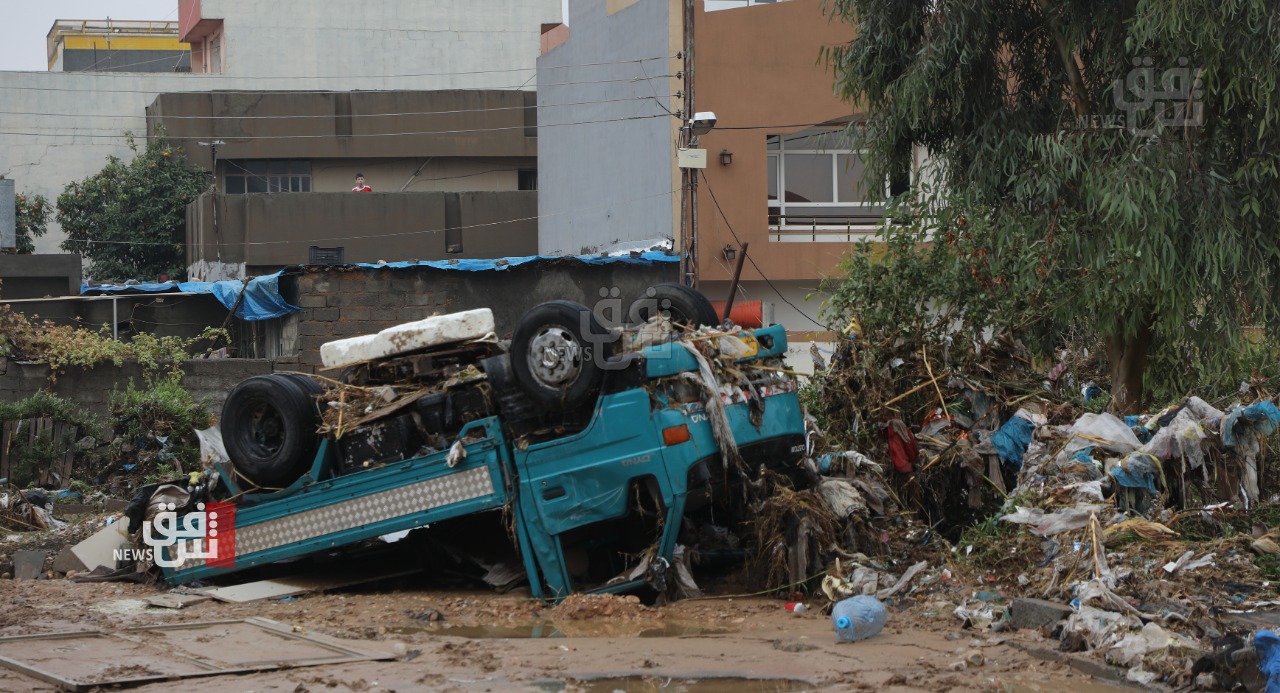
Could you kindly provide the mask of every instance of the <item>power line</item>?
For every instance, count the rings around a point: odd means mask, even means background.
[[[209,93],[220,94],[248,94],[252,95],[273,94],[323,94],[346,93],[358,90],[308,89],[263,89],[259,90],[235,89],[194,90],[183,92],[170,92],[163,88],[145,89],[94,89],[59,87],[17,86],[5,85],[5,91],[72,92],[76,93],[107,94]],[[539,87],[621,83],[632,83],[653,79],[672,78],[675,74],[660,74],[645,78],[638,77],[595,80],[539,83]],[[446,91],[517,91],[527,83],[527,79],[524,84],[511,86],[474,87],[442,89]],[[137,73],[96,72],[98,73],[61,73],[65,74],[91,74],[95,76],[112,75],[136,75]],[[196,74],[177,78],[179,79],[203,80],[208,78]],[[441,73],[441,76],[453,76],[467,73]],[[404,89],[384,89],[368,91],[399,91]],[[273,77],[274,80],[287,81],[291,78]],[[304,78],[293,78],[293,81],[309,79]]]
[[[371,75],[367,74],[355,75],[275,76],[244,76],[215,73],[190,73],[197,79],[205,80],[212,79],[228,79],[238,81],[271,80],[286,81],[317,79],[389,79],[415,77],[451,76],[535,72],[539,70],[553,70],[586,67],[621,65],[651,61],[675,59],[676,55],[661,55],[657,56],[611,61],[557,65],[482,70]],[[46,71],[6,71],[19,74],[50,74]],[[116,73],[105,72],[96,74],[119,76],[126,73]]]
[[[0,115],[17,115],[51,117],[94,118],[142,118],[162,120],[270,120],[297,119],[336,119],[335,114],[305,114],[242,116],[191,116],[139,114],[105,114],[89,113],[85,114],[65,113],[0,111]],[[407,112],[353,113],[341,117],[345,118],[391,117],[423,116],[498,111],[519,110],[615,103],[655,99],[662,105],[656,94],[652,96],[638,96],[604,100],[494,107],[486,108]],[[666,95],[675,98],[677,94]]]
[[[777,294],[779,298],[808,320],[828,331],[836,331],[827,325],[810,316],[784,296],[781,292],[758,266],[751,255],[747,254],[746,258],[770,287]],[[741,247],[742,243],[724,212],[709,183],[705,176],[699,176],[705,185],[721,217],[731,234]],[[692,169],[697,176],[698,169]]]
[[[421,136],[492,132],[528,129],[523,125],[486,128],[477,128],[439,131],[425,131],[382,133],[354,133],[342,137],[376,137]],[[180,139],[207,138],[220,138],[239,141],[246,140],[319,139],[332,139],[336,135],[330,134],[265,135],[183,134]],[[78,137],[108,139],[126,139],[132,136],[124,133],[112,134],[97,134],[76,132],[62,133],[34,132],[0,131],[0,135],[44,137]],[[599,120],[537,125],[539,129],[546,127],[556,127],[665,118],[672,117],[665,113],[640,116],[636,116]],[[77,130],[104,130],[108,128],[73,128]]]
[[[462,230],[488,227],[521,222],[534,221],[572,213],[607,209],[618,204],[627,204],[679,193],[678,189],[623,200],[619,203],[609,203],[596,206],[575,208],[572,212],[566,212],[554,214],[543,214],[513,219],[453,227],[448,230]],[[293,244],[306,244],[329,241],[375,239],[444,232],[444,228],[437,229],[425,229],[356,236],[347,235],[334,237],[299,239],[287,239],[264,241],[248,241],[238,244],[247,246]],[[113,241],[88,239],[73,241],[78,244],[134,245],[163,246],[174,246],[175,242]]]

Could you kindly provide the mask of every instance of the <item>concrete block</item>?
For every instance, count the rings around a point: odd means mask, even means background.
[[[386,308],[358,307],[344,307],[340,309],[340,319],[344,321],[357,322],[371,321],[381,319],[385,314]]]
[[[299,336],[331,336],[331,327],[329,321],[321,322],[309,320],[300,322],[298,328],[298,332]],[[327,310],[332,310],[336,312],[339,309],[324,309]]]
[[[339,309],[335,308],[316,308],[309,313],[309,320],[320,322],[327,321],[331,321],[339,319]]]
[[[339,367],[363,361],[382,358],[429,347],[472,340],[495,330],[492,312],[487,307],[444,316],[438,316],[385,329],[378,333],[330,342],[321,347],[321,356],[325,367]]]
[[[324,294],[314,293],[300,293],[298,300],[298,306],[305,309],[310,308],[322,308],[328,305],[328,296]]]
[[[87,570],[84,564],[74,553],[70,547],[66,547],[58,554],[53,563],[52,569],[56,572],[64,574],[73,571],[81,572]]]
[[[31,580],[38,579],[43,572],[43,567],[47,554],[43,551],[22,550],[14,553],[14,578],[20,580]]]
[[[1020,629],[1038,629],[1042,627],[1051,627],[1071,614],[1072,610],[1070,606],[1033,598],[1020,598],[1013,601],[1009,611],[1011,628]]]

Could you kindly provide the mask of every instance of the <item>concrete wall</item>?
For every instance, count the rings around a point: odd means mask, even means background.
[[[388,269],[335,268],[327,270],[313,268],[296,279],[297,302],[304,309],[297,317],[299,356],[297,369],[312,371],[320,366],[319,349],[322,344],[336,339],[375,332],[390,326],[435,315],[486,307],[493,311],[499,337],[509,337],[522,315],[530,308],[548,300],[565,299],[587,304],[608,317],[615,308],[625,311],[631,299],[639,297],[647,286],[677,278],[676,263],[648,265],[588,265],[567,259],[520,266],[501,271],[472,272],[424,268]],[[619,298],[611,298],[615,287]]]
[[[570,0],[569,38],[538,59],[539,208],[543,216],[538,234],[541,254],[586,253],[619,242],[673,237],[678,219],[680,176],[674,161],[679,121],[668,113],[682,109],[681,100],[674,97],[681,84],[673,76],[682,66],[673,56],[681,49],[679,31],[680,3],[673,0],[644,0],[630,3]],[[574,102],[588,105],[566,107]]]
[[[149,129],[163,127],[168,137],[191,152],[202,151],[198,141],[220,140],[218,159],[310,158],[497,157],[535,157],[537,153],[534,94],[516,90],[453,90],[432,91],[302,92],[277,93],[250,91],[199,93],[169,93],[158,96],[147,109]],[[194,158],[199,164],[209,166],[207,155]]]
[[[49,367],[41,364],[23,364],[0,358],[0,401],[15,401],[27,398],[41,390],[47,390],[81,405],[96,416],[105,417],[109,415],[109,399],[112,393],[126,390],[131,380],[140,388],[144,382],[142,369],[134,362],[118,367],[110,364],[89,369],[71,368],[57,376],[56,382],[49,382]],[[241,381],[254,375],[272,372],[272,362],[264,360],[215,359],[189,361],[183,365],[184,373],[183,384],[197,401],[204,400],[210,412],[216,417],[229,391]]]
[[[183,0],[178,2],[182,39],[188,40],[187,32],[202,21],[223,20],[223,64],[227,77],[270,77],[285,75],[302,78],[299,89],[344,89],[377,88],[369,86],[333,86],[336,80],[367,80],[376,75],[417,74],[427,79],[452,76],[455,87],[516,88],[532,76],[532,61],[539,49],[541,24],[561,21],[561,0],[484,0],[415,2],[320,0],[301,2],[263,2],[259,0]]]
[[[206,15],[225,19],[227,75],[60,72],[0,72],[0,91],[6,102],[0,133],[0,172],[17,181],[18,191],[55,199],[70,182],[99,172],[109,156],[132,157],[122,132],[147,133],[145,109],[160,93],[226,90],[425,90],[499,88],[531,88],[534,64],[540,47],[540,24],[560,21],[560,0],[482,0],[439,2],[347,2],[265,3],[258,0],[212,0],[201,5]],[[37,253],[56,252],[65,235],[54,220],[46,236],[35,241]],[[208,151],[200,148],[189,153],[197,160]]]
[[[538,229],[536,192],[507,191],[503,192],[425,193],[290,193],[226,195],[207,193],[187,207],[188,265],[193,275],[209,277],[198,268],[221,259],[222,263],[248,265],[250,274],[308,261],[308,246],[345,247],[345,262],[363,262],[507,257],[536,254]],[[217,209],[217,227],[214,223],[214,205]]]
[[[60,255],[0,255],[0,298],[13,300],[78,294],[81,280],[81,258],[77,255],[64,254]]]

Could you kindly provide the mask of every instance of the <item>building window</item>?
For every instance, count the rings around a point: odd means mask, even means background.
[[[223,191],[229,194],[295,192],[311,192],[311,161],[304,159],[280,159],[278,160],[224,160]]]
[[[769,227],[778,230],[849,229],[856,227],[878,226],[884,215],[884,205],[867,201],[871,196],[864,180],[865,170],[861,152],[853,149],[848,135],[842,131],[810,131],[790,134],[767,136],[769,217]]]
[[[786,0],[706,0],[704,6],[706,12],[739,8],[757,5],[775,4]]]
[[[206,72],[211,73],[222,73],[221,37],[217,37],[212,39],[209,43],[210,47],[210,57]]]
[[[518,172],[518,190],[525,191],[532,191],[537,190],[537,170],[521,169]]]

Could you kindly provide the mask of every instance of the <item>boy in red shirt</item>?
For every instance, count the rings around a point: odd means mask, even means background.
[[[370,186],[366,185],[364,177],[362,173],[356,173],[355,185],[352,189],[352,192],[373,192],[373,190]]]

